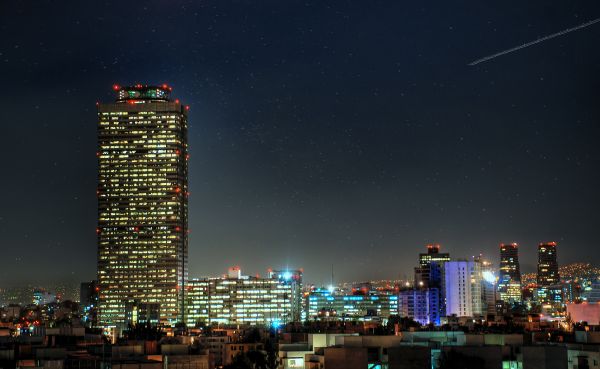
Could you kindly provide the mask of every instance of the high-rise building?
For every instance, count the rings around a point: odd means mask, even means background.
[[[430,264],[432,262],[436,262],[443,265],[445,262],[450,261],[450,257],[449,253],[440,253],[441,245],[439,244],[427,244],[427,253],[419,253],[419,265],[422,266]]]
[[[188,282],[187,291],[187,311],[186,322],[189,327],[201,323],[209,325],[213,323],[231,325],[243,324],[248,325],[276,326],[293,321],[293,310],[292,305],[294,300],[292,284],[284,278],[280,278],[272,274],[268,277],[243,276],[239,267],[230,268],[226,276],[217,278],[192,279]],[[295,275],[291,270],[290,274]]]
[[[441,288],[442,282],[442,270],[445,262],[450,261],[450,257],[448,253],[440,253],[440,244],[429,244],[427,247],[428,253],[419,253],[419,266],[415,268],[415,286],[420,287],[430,287]]]
[[[560,283],[560,279],[557,258],[557,246],[556,242],[548,242],[538,244],[538,257],[537,280],[537,284],[541,287],[556,285]]]
[[[454,261],[446,262],[444,268],[445,290],[446,316],[450,316],[455,315],[459,317],[479,317],[484,315],[484,301],[482,293],[483,277],[482,278],[481,263],[475,260],[473,261]]]
[[[414,301],[418,305],[421,301],[434,304],[427,308],[429,318],[423,319],[431,322],[440,321],[434,316],[445,316],[443,269],[446,262],[451,261],[449,253],[440,253],[441,246],[438,244],[427,244],[427,253],[419,253],[419,266],[415,268],[414,287],[422,292],[415,292],[415,296],[421,296]],[[437,299],[429,296],[433,293],[438,293]],[[429,289],[426,293],[421,291],[424,289]],[[433,314],[434,308],[438,310]]]
[[[268,277],[272,279],[277,279],[282,283],[290,286],[291,293],[290,297],[291,309],[291,321],[296,322],[304,321],[306,317],[304,313],[303,294],[303,269],[295,270],[276,270],[268,269]]]
[[[171,88],[167,85],[157,86],[137,85],[129,87],[113,86],[117,99],[112,103],[98,104],[98,226],[97,230],[98,248],[99,321],[104,326],[122,326],[127,320],[127,306],[157,306],[160,313],[160,323],[171,325],[179,321],[183,321],[187,272],[188,234],[188,180],[187,107],[170,97]]]
[[[489,315],[496,315],[496,287],[497,281],[496,272],[491,261],[485,260],[481,255],[474,260],[481,262],[482,282],[482,295],[484,302],[484,311]]]
[[[503,242],[500,246],[500,262],[499,275],[498,292],[500,300],[507,303],[518,302],[522,301],[521,282],[521,277],[518,253],[518,243],[503,244]]]

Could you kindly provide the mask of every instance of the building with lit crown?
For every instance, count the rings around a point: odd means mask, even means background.
[[[440,244],[427,244],[427,253],[419,253],[419,264],[414,270],[414,291],[410,292],[404,291],[404,299],[403,296],[404,306],[408,306],[407,311],[414,311],[416,316],[406,315],[418,321],[428,323],[439,324],[439,317],[445,316],[444,275],[444,265],[451,260],[449,253],[440,253],[441,248]],[[439,296],[432,296],[437,293]],[[424,303],[429,305],[425,307]]]
[[[439,244],[427,244],[427,253],[419,253],[419,266],[415,270],[415,283],[417,284],[422,280],[424,287],[430,286],[439,288],[441,284],[441,268],[443,268],[444,263],[451,260],[449,253],[440,253],[441,245]]]
[[[187,107],[170,97],[171,89],[168,85],[148,86],[139,84],[131,87],[113,86],[117,97],[113,103],[98,103],[98,225],[97,229],[98,257],[99,321],[104,326],[123,326],[128,319],[128,306],[153,306],[153,315],[158,314],[163,325],[183,321],[185,300],[184,295],[187,276],[188,234],[188,180]]]
[[[498,294],[499,300],[507,303],[520,302],[522,299],[521,284],[521,276],[518,252],[518,243],[504,244],[500,244],[500,264],[499,271]]]
[[[538,286],[547,286],[556,285],[560,283],[559,269],[557,259],[557,246],[556,242],[548,242],[538,244],[538,257],[537,280]]]

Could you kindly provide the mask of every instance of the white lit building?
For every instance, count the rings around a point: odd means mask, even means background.
[[[292,305],[300,302],[300,297],[295,295],[301,293],[302,275],[300,271],[293,271],[277,273],[270,272],[269,277],[243,276],[239,267],[230,268],[227,275],[219,278],[192,279],[188,281],[187,292],[187,308],[186,323],[189,327],[201,322],[208,325],[216,324],[235,325],[240,324],[249,325],[278,326],[285,323],[295,321],[294,315],[301,307]]]
[[[446,315],[449,316],[455,315],[459,317],[478,317],[484,314],[482,287],[483,278],[482,276],[481,263],[477,261],[451,261],[445,263],[444,273],[446,306]]]

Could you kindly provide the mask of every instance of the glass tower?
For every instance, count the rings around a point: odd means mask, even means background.
[[[157,306],[161,324],[172,324],[183,320],[187,269],[188,239],[188,176],[187,107],[170,98],[171,89],[168,85],[150,86],[137,84],[129,87],[112,86],[117,96],[114,103],[98,104],[98,226],[97,230],[98,250],[99,317],[101,325],[122,327],[127,320],[128,306],[139,306],[143,304]]]

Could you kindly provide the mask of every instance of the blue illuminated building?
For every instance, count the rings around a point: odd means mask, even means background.
[[[322,319],[340,320],[344,319],[355,320],[376,320],[377,318],[386,319],[391,315],[397,314],[398,300],[398,296],[390,291],[371,291],[365,294],[350,295],[348,294],[336,294],[328,289],[320,288],[310,292],[307,297],[307,316],[309,320]]]
[[[398,306],[399,316],[404,317],[409,317],[423,325],[433,324],[436,325],[440,325],[440,320],[443,309],[442,307],[443,303],[440,298],[441,294],[439,288],[411,288],[399,292],[398,298]]]

